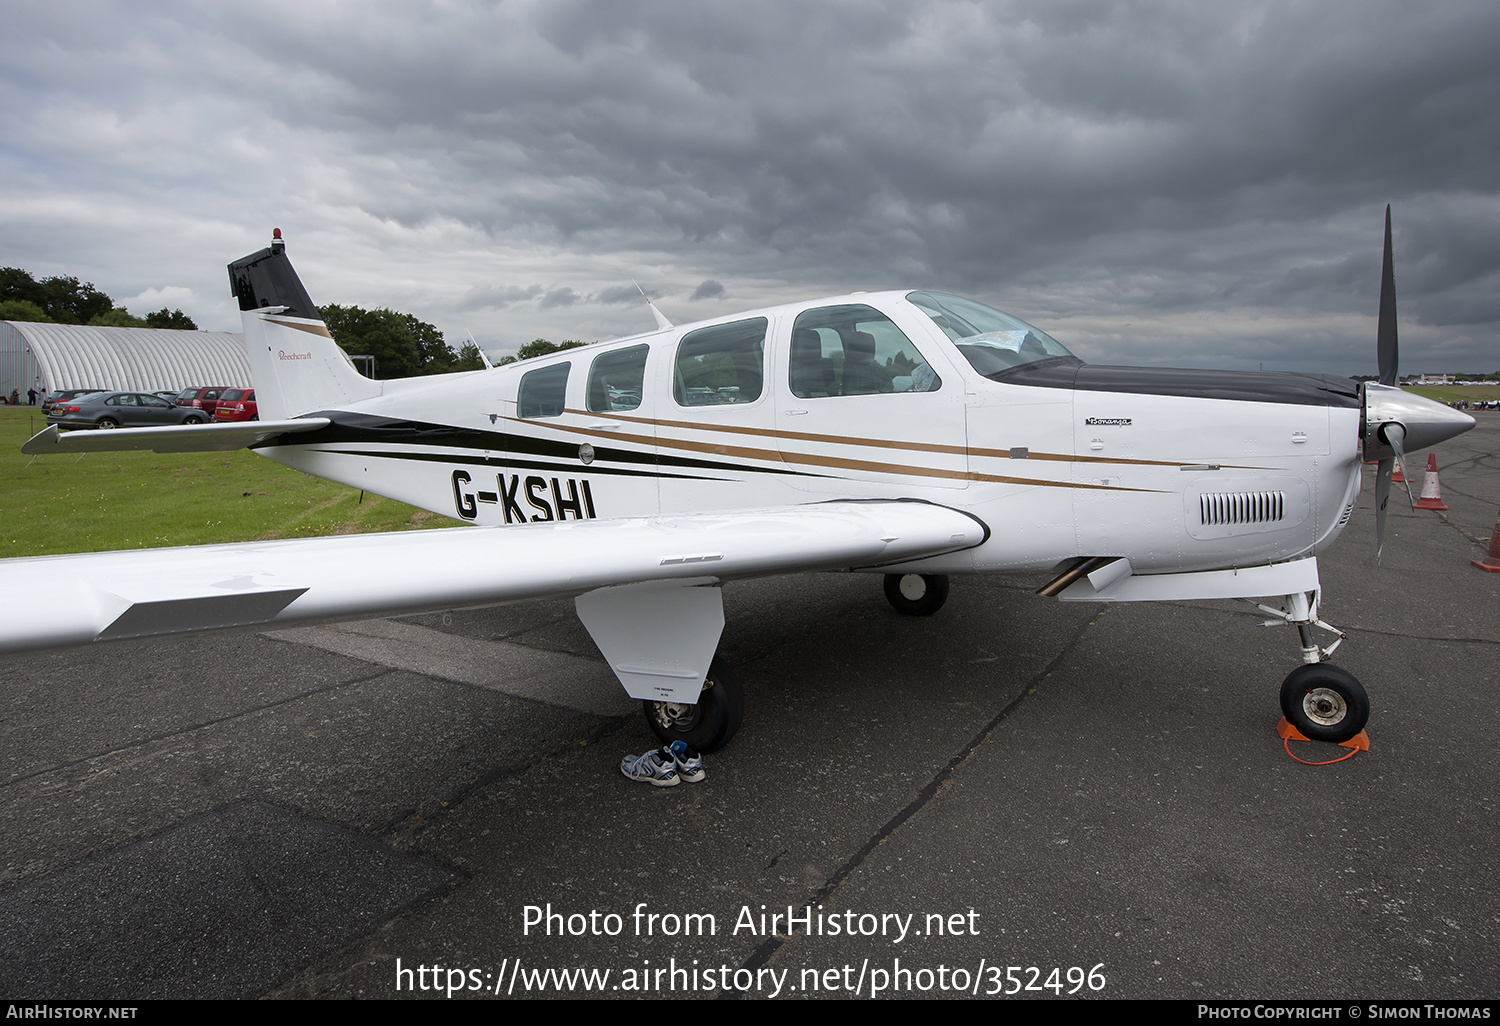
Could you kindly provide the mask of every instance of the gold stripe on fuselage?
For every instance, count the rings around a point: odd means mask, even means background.
[[[676,420],[630,417],[608,413],[595,413],[567,408],[566,413],[587,417],[595,417],[648,426],[661,426],[713,432],[736,433],[826,444],[839,444],[1007,459],[1012,458],[1009,449],[972,448],[936,443],[913,442],[821,434],[736,425],[706,424]],[[1176,467],[1183,465],[1183,461],[1166,461],[1030,452],[1027,458],[1042,461]],[[1263,469],[1222,464],[1225,469]]]
[[[812,454],[726,445],[673,437],[605,434],[602,439],[597,429],[574,426],[548,421],[501,416],[506,421],[612,441],[627,441],[669,449],[739,458],[890,475],[1013,484],[1027,486],[1139,492],[1158,492],[1162,490],[986,474],[964,470],[953,470],[876,462]],[[801,440],[820,440],[827,444],[879,444],[883,447],[922,449],[956,455],[966,453],[961,447],[938,447],[915,443],[910,444],[844,439],[834,436],[802,435]],[[725,430],[727,426],[717,425],[707,428],[688,422],[629,418],[605,414],[581,414],[585,416],[604,417],[644,426],[653,425],[681,426],[690,429]],[[796,438],[803,433],[779,433],[762,429],[747,429],[744,433],[778,437]]]
[[[268,316],[263,319],[275,324],[327,338],[332,339],[331,334],[323,323],[305,323]]]

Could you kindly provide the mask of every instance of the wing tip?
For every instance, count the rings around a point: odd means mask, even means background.
[[[48,426],[26,441],[21,447],[21,453],[31,455],[44,454],[58,445],[59,427],[54,424]]]

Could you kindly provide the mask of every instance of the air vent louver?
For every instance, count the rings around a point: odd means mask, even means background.
[[[1275,523],[1285,519],[1285,493],[1278,491],[1257,491],[1259,492],[1203,493],[1199,497],[1201,523],[1206,526]]]

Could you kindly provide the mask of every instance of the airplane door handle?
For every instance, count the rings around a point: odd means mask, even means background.
[[[614,431],[622,429],[623,425],[614,423],[608,424],[594,424],[588,425],[588,430],[607,431]]]

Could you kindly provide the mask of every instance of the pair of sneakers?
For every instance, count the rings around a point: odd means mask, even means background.
[[[674,786],[682,780],[696,783],[705,779],[706,773],[701,755],[682,740],[675,740],[669,745],[649,751],[637,756],[626,756],[620,764],[621,773],[629,779],[649,783],[655,786]]]

